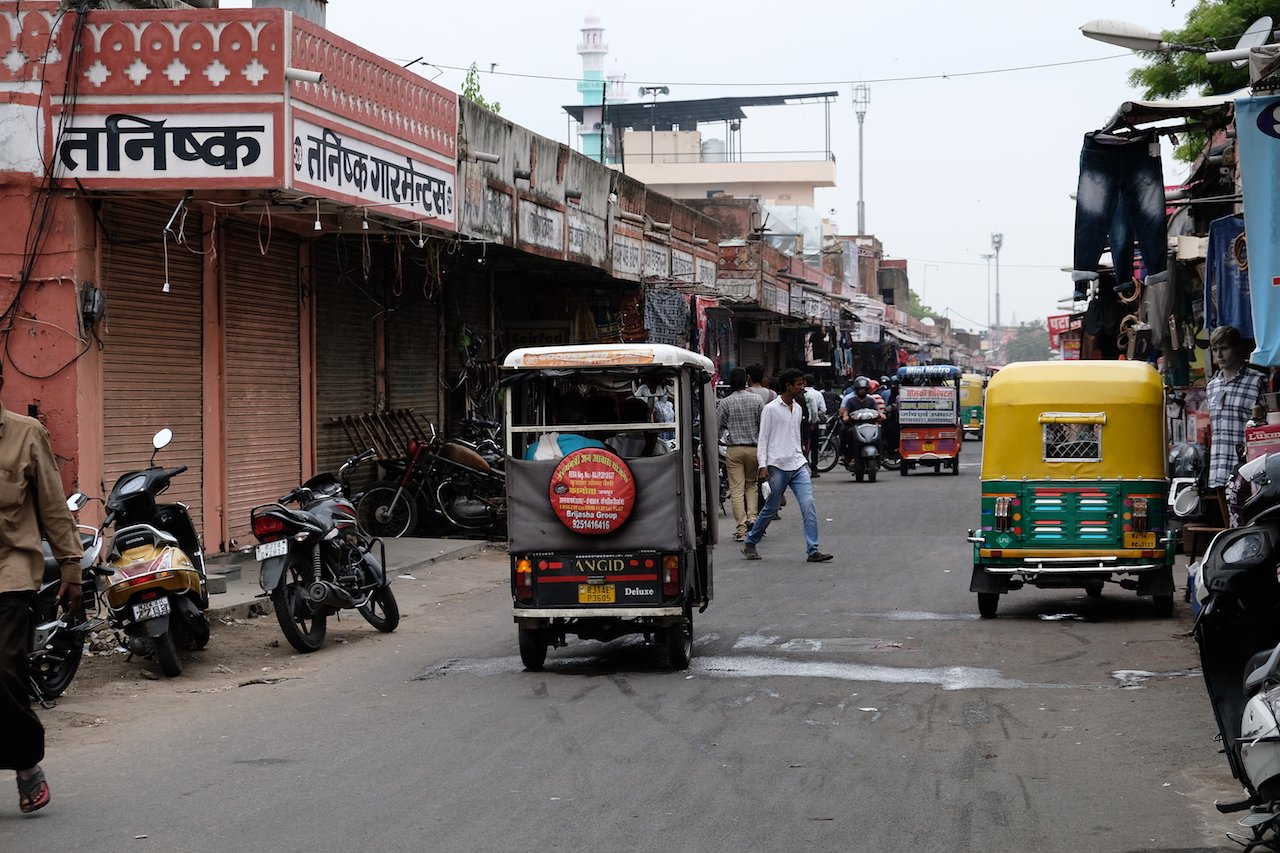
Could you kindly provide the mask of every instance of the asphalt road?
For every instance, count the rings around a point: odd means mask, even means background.
[[[1079,592],[1019,591],[1003,598],[997,620],[980,620],[969,587],[970,550],[964,534],[977,512],[979,445],[970,443],[960,476],[887,473],[874,485],[835,472],[815,481],[823,547],[837,556],[830,564],[808,564],[794,503],[761,544],[762,562],[746,562],[729,540],[716,553],[716,601],[695,619],[695,659],[688,673],[666,673],[635,639],[551,650],[545,673],[521,671],[501,552],[451,565],[429,584],[397,581],[405,623],[388,637],[343,620],[354,639],[296,662],[298,675],[278,683],[187,691],[182,682],[148,682],[113,695],[68,696],[56,712],[109,723],[58,729],[47,762],[55,803],[35,819],[0,809],[0,850],[207,851],[242,850],[623,851],[1180,851],[1237,849],[1223,835],[1235,825],[1211,806],[1239,792],[1220,756],[1180,594],[1173,619],[1156,619],[1149,601],[1115,588],[1096,601]]]

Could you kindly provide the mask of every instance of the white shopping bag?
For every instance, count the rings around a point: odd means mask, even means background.
[[[533,458],[536,460],[552,460],[562,458],[563,454],[558,443],[559,434],[554,432],[541,435],[538,441]]]

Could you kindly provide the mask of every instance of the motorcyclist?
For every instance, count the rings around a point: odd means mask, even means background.
[[[866,376],[859,376],[854,381],[851,392],[842,399],[839,411],[839,416],[842,423],[841,443],[843,456],[846,464],[852,459],[855,451],[854,430],[855,423],[849,418],[853,413],[863,409],[872,409],[883,419],[883,415],[881,411],[882,401],[871,394],[871,382]]]

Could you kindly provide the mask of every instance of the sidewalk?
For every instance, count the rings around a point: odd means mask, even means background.
[[[264,596],[258,582],[259,564],[251,554],[232,553],[207,559],[210,595],[209,619],[234,619],[271,613],[270,600]],[[431,564],[471,556],[491,547],[504,547],[504,543],[496,543],[483,540],[411,538],[385,539],[386,570],[393,578]]]

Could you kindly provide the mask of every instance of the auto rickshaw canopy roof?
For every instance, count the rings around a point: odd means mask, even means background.
[[[622,367],[651,367],[656,366],[682,368],[687,367],[698,369],[709,374],[714,373],[714,364],[710,359],[698,353],[674,346],[661,344],[595,344],[545,347],[530,347],[513,350],[505,358],[503,368],[516,370],[557,368],[562,369],[582,368],[595,369]]]
[[[1160,376],[1152,366],[1141,362],[1087,361],[1021,362],[1007,365],[989,380],[986,392],[982,479],[1114,479],[1164,479],[1166,455],[1164,389]],[[1045,459],[1045,426],[1065,424],[1100,425],[1099,461]]]
[[[981,374],[963,373],[960,380],[961,384],[961,404],[967,406],[983,406],[983,388],[985,380]]]

